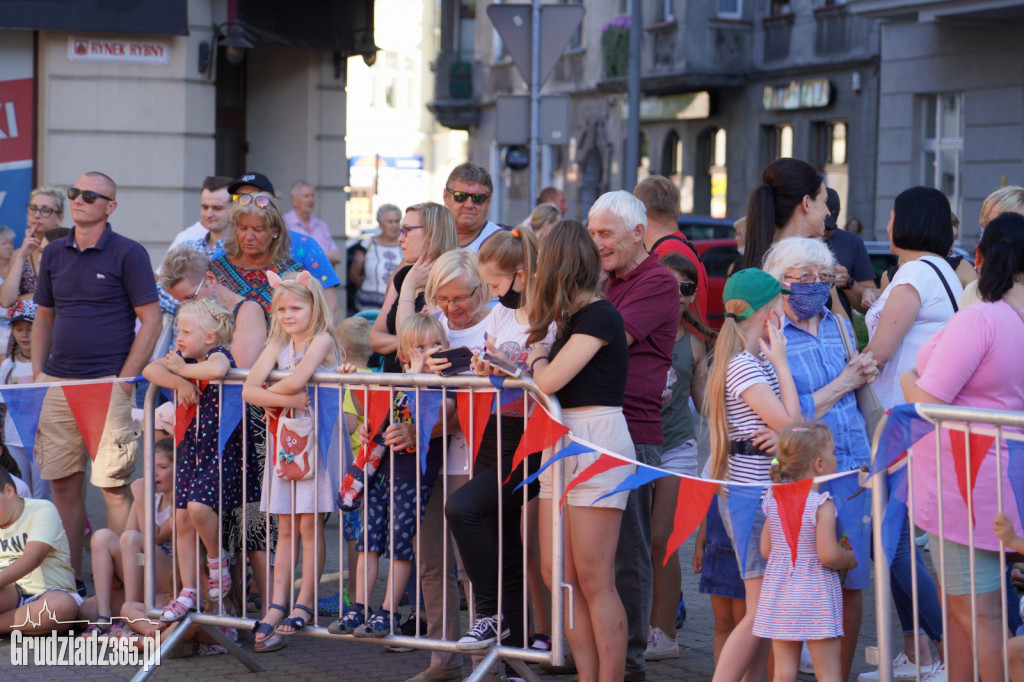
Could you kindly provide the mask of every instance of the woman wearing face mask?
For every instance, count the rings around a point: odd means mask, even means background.
[[[763,269],[777,279],[793,293],[783,298],[784,313],[783,330],[787,342],[786,353],[799,397],[802,419],[823,422],[833,431],[838,471],[852,470],[870,461],[870,444],[864,419],[858,410],[854,390],[874,380],[878,372],[877,363],[869,352],[854,355],[848,359],[840,327],[854,349],[854,335],[849,320],[834,315],[824,307],[835,279],[835,259],[828,247],[819,240],[796,237],[779,241],[765,255]],[[844,636],[842,642],[843,680],[848,678],[858,638],[862,609],[861,590],[868,588],[871,563],[865,561],[848,573],[843,585]],[[868,556],[866,546],[861,556]]]

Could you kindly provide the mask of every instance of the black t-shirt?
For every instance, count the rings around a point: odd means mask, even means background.
[[[387,311],[385,321],[388,334],[397,334],[397,317],[398,297],[400,297],[403,283],[412,266],[408,264],[394,273],[393,282],[398,294],[391,308]],[[403,371],[396,352],[383,356],[383,372],[399,373]],[[415,299],[415,312],[420,312],[426,305],[424,293],[420,292]]]
[[[628,371],[629,353],[622,316],[607,300],[599,300],[584,307],[569,318],[568,329],[565,335],[559,335],[552,347],[550,357],[554,358],[573,334],[585,334],[606,342],[595,355],[556,395],[562,408],[593,406],[623,406],[625,389]]]
[[[860,236],[845,230],[837,229],[825,243],[833,253],[838,263],[846,268],[852,281],[857,282],[874,280],[874,270],[863,240]],[[840,290],[838,298],[846,312],[847,316],[851,316],[851,306],[845,294]]]

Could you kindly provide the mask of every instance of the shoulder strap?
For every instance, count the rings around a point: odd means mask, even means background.
[[[848,335],[847,330],[840,317],[834,314],[833,315],[834,321],[837,327],[845,349],[846,357],[846,361],[849,362],[853,354],[853,350],[851,340]]]
[[[937,266],[924,258],[918,259],[926,264],[935,271],[943,285],[953,307],[954,313],[958,312],[959,308],[955,298],[947,281]]]
[[[688,239],[678,232],[664,236],[659,239],[654,243],[649,251],[652,252],[656,251],[658,246],[667,240],[672,239],[677,240],[683,243],[691,250],[699,262],[700,259],[694,244]]]

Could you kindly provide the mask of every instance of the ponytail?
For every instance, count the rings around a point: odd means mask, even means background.
[[[764,255],[774,240],[776,232],[791,220],[797,207],[805,196],[816,197],[823,182],[823,177],[815,168],[803,161],[791,158],[781,158],[767,165],[762,172],[762,184],[753,191],[748,199],[746,242],[738,270],[760,266]]]
[[[744,252],[741,256],[737,270],[761,267],[764,255],[772,245],[776,229],[773,190],[765,184],[753,189],[749,197],[746,216],[747,222]]]
[[[718,335],[711,357],[711,369],[709,374],[705,404],[706,416],[708,421],[711,450],[711,477],[720,480],[726,477],[728,469],[728,460],[730,439],[726,405],[726,378],[731,360],[742,352],[746,346],[746,338],[735,319],[727,316]],[[748,303],[740,299],[731,299],[724,304],[726,312],[738,315],[750,308]]]
[[[1013,287],[1016,276],[1024,271],[1024,217],[1016,213],[1004,213],[989,221],[977,249],[983,258],[982,270],[978,282],[978,290],[983,300],[992,302],[1000,300],[1006,292]]]

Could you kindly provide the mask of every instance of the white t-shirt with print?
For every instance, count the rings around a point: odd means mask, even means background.
[[[485,316],[480,322],[465,329],[455,330],[450,328],[447,317],[442,313],[438,313],[438,318],[445,330],[448,339],[449,347],[467,346],[475,355],[485,349],[485,334],[491,315]],[[465,437],[460,431],[452,435],[448,446],[446,473],[450,475],[469,475],[471,470],[471,462],[470,449]],[[473,371],[469,369],[464,374],[469,374]]]

